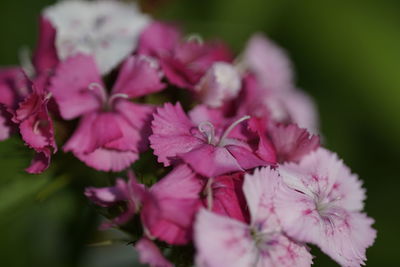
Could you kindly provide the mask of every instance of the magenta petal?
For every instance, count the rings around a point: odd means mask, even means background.
[[[33,58],[33,64],[37,72],[41,73],[50,69],[54,68],[58,63],[58,58],[55,46],[56,31],[51,24],[46,18],[42,16],[39,22],[39,35],[36,49]]]
[[[78,152],[74,152],[74,155],[90,167],[91,167],[97,170],[104,171],[111,171],[118,172],[123,170],[130,166],[134,162],[140,157],[137,152],[126,151],[122,151],[100,148],[99,148],[94,151],[88,154],[80,153]]]
[[[120,120],[120,128],[123,133],[123,137],[117,142],[123,142],[126,144],[120,149],[124,150],[128,148],[134,150],[144,151],[148,149],[149,145],[148,137],[150,136],[151,132],[151,121],[153,117],[152,114],[154,110],[154,107],[149,105],[132,103],[132,102],[121,99],[116,103],[114,107],[115,111],[119,113]]]
[[[139,54],[144,54],[152,56],[161,56],[171,52],[174,48],[179,42],[181,38],[181,34],[177,28],[171,25],[165,23],[157,22],[152,22],[142,33],[139,42],[139,49],[138,47]]]
[[[243,183],[243,173],[241,172],[230,175],[219,176],[213,179],[211,186],[213,199],[212,202],[212,211],[219,214],[224,215],[237,220],[244,222],[248,222],[249,220],[247,209],[246,201],[245,201],[242,189]],[[205,198],[204,202],[207,207],[207,202]]]
[[[194,127],[194,126],[184,112],[180,104],[178,103],[174,106],[167,102],[162,108],[158,108],[156,113],[154,115],[154,119],[152,123],[153,136],[152,134],[149,139],[155,155],[158,155],[158,161],[164,163],[165,166],[169,166],[171,158],[175,158],[178,154],[187,152],[200,145],[204,142],[201,139],[194,137],[191,131]]]
[[[256,156],[253,152],[247,149],[240,146],[230,145],[229,144],[226,148],[236,160],[238,164],[239,164],[241,168],[247,170],[247,169],[251,169],[256,167],[265,166],[270,164]]]
[[[139,254],[139,259],[140,263],[149,265],[152,267],[173,267],[173,264],[168,261],[161,253],[158,247],[151,241],[147,238],[142,238],[136,243],[135,248]]]
[[[186,165],[180,165],[165,177],[155,184],[150,190],[150,194],[145,200],[141,215],[142,221],[150,235],[171,244],[185,244],[191,240],[191,233],[192,225],[195,213],[201,205],[200,197],[200,193],[204,185],[204,180],[198,178],[194,172]]]
[[[216,147],[212,145],[204,144],[197,148],[193,149],[187,153],[179,154],[179,157],[188,164],[198,173],[209,178],[236,171],[244,171],[234,156],[229,152],[227,148],[221,147]]]
[[[91,113],[82,117],[77,128],[72,136],[67,142],[64,147],[64,151],[73,151],[79,153],[88,153],[92,152],[96,149],[101,147],[112,141],[122,137],[122,132],[116,120],[118,115],[114,113]]]
[[[277,152],[279,163],[288,162],[296,162],[300,161],[302,157],[306,155],[312,151],[317,149],[320,145],[320,141],[318,136],[312,135],[305,129],[300,128],[295,124],[286,125],[274,125],[270,127],[270,135]]]
[[[55,75],[51,78],[49,90],[53,95],[59,107],[62,118],[69,120],[80,116],[86,113],[99,109],[104,101],[104,87],[102,81],[93,58],[89,56],[79,54],[69,58],[63,62],[57,67]]]
[[[157,92],[165,88],[165,84],[161,83],[161,73],[159,69],[158,63],[154,59],[144,56],[131,56],[123,64],[116,82],[113,89],[113,93],[120,93],[128,95],[130,97],[135,98],[152,93]]]
[[[31,162],[30,166],[24,170],[26,170],[26,172],[33,174],[39,174],[46,170],[49,167],[50,163],[50,156],[51,152],[47,150],[45,150],[42,152],[36,153],[34,157]]]

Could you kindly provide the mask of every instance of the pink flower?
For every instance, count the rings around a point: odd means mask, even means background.
[[[64,119],[72,119],[82,116],[77,130],[64,146],[64,151],[72,151],[76,157],[97,170],[110,171],[119,171],[127,167],[138,158],[138,153],[146,149],[147,145],[146,139],[150,130],[147,125],[151,118],[153,107],[148,105],[133,103],[127,99],[138,97],[164,89],[164,84],[160,82],[161,76],[157,65],[150,58],[133,56],[127,59],[121,69],[119,75],[110,95],[106,91],[93,59],[89,56],[77,55],[61,63],[57,69],[55,76],[51,80],[51,85],[50,89],[59,107],[61,115]]]
[[[85,195],[95,204],[102,207],[111,207],[125,202],[125,210],[121,214],[110,221],[102,224],[100,229],[106,229],[110,227],[115,226],[122,225],[128,222],[139,210],[144,198],[146,193],[145,188],[142,184],[137,183],[135,176],[132,172],[128,172],[128,182],[120,178],[117,179],[115,186],[109,187],[99,188],[89,187],[85,189]]]
[[[361,186],[361,181],[338,159],[336,155],[324,149],[319,149],[302,158],[298,164],[290,163],[278,168],[283,181],[277,192],[276,203],[276,210],[285,232],[291,237],[299,241],[312,243],[319,246],[323,251],[343,266],[355,267],[364,264],[366,248],[372,245],[377,232],[371,227],[373,220],[362,213],[365,192]]]
[[[274,193],[278,179],[278,173],[268,168],[264,168],[256,171],[253,175],[247,175],[246,174],[243,189],[251,215],[250,225],[202,209],[197,216],[195,227],[195,244],[197,249],[196,262],[199,267],[206,266],[210,267],[215,266],[236,266],[240,267],[263,266],[310,266],[312,262],[312,257],[305,246],[292,241],[283,234],[275,213],[275,208],[273,203]]]
[[[209,177],[213,177],[227,173],[249,169],[256,167],[270,164],[269,159],[275,157],[262,157],[266,154],[272,154],[275,152],[271,151],[264,153],[255,153],[260,149],[252,144],[249,139],[249,135],[242,133],[247,129],[244,127],[239,127],[242,122],[250,118],[248,115],[237,119],[225,119],[219,110],[211,110],[204,107],[200,106],[191,111],[189,117],[184,112],[179,103],[174,106],[171,104],[167,103],[154,114],[154,119],[152,123],[153,135],[150,136],[151,147],[154,149],[154,153],[158,156],[158,160],[168,166],[178,159],[182,160],[191,166],[195,171],[204,176]]]
[[[157,238],[170,244],[187,244],[192,238],[192,226],[196,212],[202,204],[200,196],[204,186],[204,180],[199,178],[197,174],[192,171],[187,165],[181,165],[176,167],[165,177],[152,186],[149,191],[143,204],[143,208],[141,212],[141,219],[146,232],[150,237]]]
[[[168,261],[161,253],[158,247],[151,241],[147,238],[143,237],[145,238],[142,238],[136,243],[135,248],[138,251],[139,255],[139,259],[140,263],[145,264],[147,264],[151,267],[173,267],[173,264]]]
[[[149,193],[144,201],[141,215],[143,224],[150,237],[157,238],[170,244],[186,244],[192,240],[192,232],[195,215],[202,206],[223,216],[231,217],[244,222],[248,221],[248,215],[245,209],[245,203],[241,188],[243,180],[243,173],[237,173],[230,175],[221,176],[210,179],[205,178],[195,173],[186,165],[179,165],[165,177],[151,187]]]
[[[140,38],[138,53],[143,54],[158,58],[162,68],[166,76],[171,83],[179,87],[186,88],[192,88],[198,83],[200,79],[212,65],[214,62],[221,61],[230,62],[232,58],[228,49],[221,43],[204,43],[195,38],[190,38],[183,40],[181,32],[173,26],[159,22],[154,22],[145,29]]]

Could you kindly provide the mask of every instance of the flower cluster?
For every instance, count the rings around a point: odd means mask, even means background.
[[[366,249],[373,244],[376,234],[372,227],[373,221],[363,213],[364,190],[360,181],[335,154],[321,147],[316,112],[312,99],[295,86],[291,63],[282,49],[260,33],[251,37],[241,55],[237,57],[221,41],[205,41],[196,35],[185,36],[175,25],[157,21],[139,12],[136,6],[114,1],[62,1],[44,10],[40,20],[40,35],[33,57],[25,59],[21,67],[13,67],[0,70],[0,138],[4,140],[17,131],[27,146],[36,152],[27,172],[40,173],[50,165],[52,154],[57,152],[55,132],[72,133],[64,140],[57,138],[64,152],[70,152],[86,165],[99,171],[127,172],[128,179],[117,178],[111,187],[87,188],[85,194],[93,203],[103,208],[110,218],[100,228],[119,227],[131,231],[141,261],[155,267],[170,266],[176,259],[168,251],[194,245],[187,258],[198,266],[311,266],[313,257],[307,244],[315,245],[341,265],[353,267],[364,264]],[[152,178],[147,179],[132,171],[132,165],[149,153],[152,160]],[[107,212],[118,206],[120,212]]]

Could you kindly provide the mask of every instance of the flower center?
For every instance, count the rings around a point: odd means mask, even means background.
[[[226,141],[228,136],[234,128],[244,121],[245,121],[251,118],[251,117],[247,115],[240,118],[231,124],[224,132],[218,142],[217,139],[215,135],[215,129],[214,125],[210,122],[206,121],[205,122],[201,122],[198,127],[199,131],[205,135],[207,139],[207,143],[216,146],[224,146],[228,143]]]
[[[106,90],[103,86],[98,83],[92,83],[88,85],[88,89],[94,92],[95,92],[96,97],[103,103],[103,108],[106,110],[111,110],[115,101],[121,98],[126,99],[130,97],[126,94],[120,93],[113,94],[109,97],[108,94]]]

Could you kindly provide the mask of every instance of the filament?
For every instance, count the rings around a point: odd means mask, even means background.
[[[107,93],[105,89],[101,84],[94,82],[89,84],[88,89],[94,92],[97,90],[100,96],[100,99],[104,104],[107,100]]]
[[[225,131],[220,140],[218,145],[224,144],[223,143],[224,139],[226,138],[235,127],[244,121],[245,121],[251,118],[251,117],[247,115],[237,120],[228,127]]]
[[[198,127],[199,131],[204,134],[207,138],[208,145],[209,144],[213,144],[215,140],[215,129],[214,125],[210,122],[206,121],[207,122],[201,122]]]

